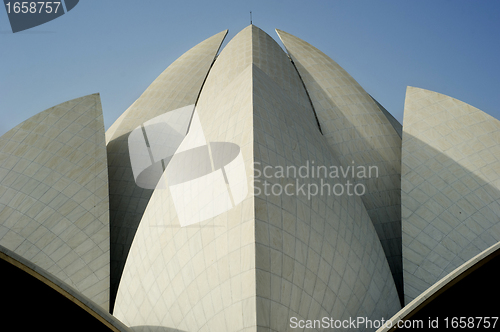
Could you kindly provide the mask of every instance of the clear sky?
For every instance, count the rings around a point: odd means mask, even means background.
[[[385,1],[329,0],[206,1],[132,0],[82,0],[73,10],[54,20],[26,31],[12,34],[5,8],[0,8],[0,135],[38,112],[68,100],[97,92],[101,94],[106,129],[131,105],[160,73],[179,56],[201,41],[225,29],[230,29],[225,43],[250,23],[249,11],[253,11],[253,23],[265,31],[281,44],[274,30],[278,28],[307,41],[334,59],[402,123],[406,85],[414,86],[439,92],[469,103],[500,120],[500,1],[494,0],[404,0]]]

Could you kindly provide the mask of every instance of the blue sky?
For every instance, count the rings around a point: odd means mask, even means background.
[[[222,30],[230,29],[225,43],[249,23],[249,11],[253,11],[253,23],[279,41],[274,28],[284,30],[314,45],[340,64],[376,99],[401,122],[403,118],[405,91],[408,85],[439,92],[469,103],[500,120],[500,1],[493,0],[471,1],[456,0],[382,1],[330,0],[290,1],[275,0],[259,1],[232,1],[104,0],[82,0],[72,11],[48,23],[16,34],[12,33],[4,7],[0,8],[0,135],[39,112],[68,100],[97,92],[101,94],[106,129],[130,106],[159,74],[178,57],[198,43]]]

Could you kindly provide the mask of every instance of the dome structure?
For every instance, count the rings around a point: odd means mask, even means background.
[[[306,42],[284,31],[276,30],[286,50],[260,28],[250,25],[234,36],[221,51],[227,29],[199,43],[171,64],[105,133],[99,94],[71,100],[39,113],[0,137],[0,262],[12,276],[9,282],[20,288],[24,279],[31,289],[63,299],[57,305],[95,329],[123,331],[286,331],[298,328],[319,331],[350,327],[360,331],[391,330],[380,322],[396,324],[426,306],[424,313],[436,314],[432,300],[451,306],[453,301],[440,293],[455,294],[477,282],[462,282],[460,287],[450,287],[482,265],[486,275],[498,259],[500,232],[500,123],[485,113],[455,99],[431,91],[408,87],[403,126],[336,62]]]

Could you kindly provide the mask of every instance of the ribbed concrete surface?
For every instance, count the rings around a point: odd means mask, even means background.
[[[407,304],[443,277],[471,258],[500,241],[500,121],[473,107],[456,99],[434,92],[409,86],[406,95],[403,132],[402,175],[402,201],[403,245],[405,296]]]
[[[79,98],[57,105],[30,118],[3,135],[0,140],[0,244],[52,274],[107,310],[109,306],[110,259],[109,228],[108,183],[103,119],[99,94]]]

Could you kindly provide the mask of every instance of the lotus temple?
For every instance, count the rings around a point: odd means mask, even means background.
[[[141,96],[105,131],[99,93],[68,101],[36,114],[0,137],[0,261],[4,291],[2,311],[5,321],[27,330],[176,332],[193,331],[386,331],[404,328],[454,327],[454,323],[493,328],[498,315],[498,274],[500,263],[500,121],[455,98],[421,88],[407,87],[402,125],[336,62],[310,44],[286,32],[275,30],[285,50],[268,34],[252,24],[241,31],[221,49],[227,30],[216,34],[187,51],[160,74]]]

